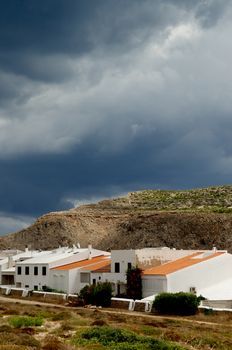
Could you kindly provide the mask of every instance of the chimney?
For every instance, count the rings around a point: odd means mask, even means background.
[[[25,252],[28,252],[29,250],[27,244],[25,247]]]
[[[10,268],[14,266],[13,256],[12,258],[12,256],[8,256],[8,268]]]
[[[88,258],[89,260],[92,259],[92,254],[91,256],[92,252],[92,245],[90,244],[88,244]]]

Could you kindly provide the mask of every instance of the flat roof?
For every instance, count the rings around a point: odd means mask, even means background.
[[[94,257],[90,259],[86,259],[81,261],[71,263],[55,267],[50,270],[68,270],[78,268],[82,270],[94,271],[93,270],[93,269],[97,269],[107,265],[111,263],[110,262],[109,256],[106,256],[102,255],[100,256]]]
[[[162,275],[164,276],[193,265],[206,261],[226,253],[224,252],[226,251],[212,252],[210,255],[210,252],[203,253],[202,251],[198,251],[198,252],[192,254],[176,260],[174,261],[169,262],[162,265],[151,268],[144,270],[143,275]]]
[[[73,250],[72,248],[64,250],[60,249],[58,249],[53,251],[45,252],[41,252],[41,254],[21,262],[19,263],[24,265],[31,264],[41,264],[54,262],[84,251],[88,248]]]

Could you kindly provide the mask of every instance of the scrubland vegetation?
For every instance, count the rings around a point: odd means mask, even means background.
[[[83,350],[87,349],[104,350],[156,350],[210,349],[228,350],[232,348],[232,314],[200,314],[188,317],[168,317],[154,316],[118,312],[111,310],[75,308],[70,309],[48,306],[24,305],[13,303],[0,304],[0,350],[32,350],[36,349],[55,350]]]
[[[232,186],[218,186],[216,187],[211,187],[199,189],[187,190],[148,190],[130,193],[128,196],[130,205],[137,208],[164,210],[193,211],[219,213],[232,213]]]

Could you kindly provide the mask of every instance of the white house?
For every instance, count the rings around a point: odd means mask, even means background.
[[[1,251],[0,256],[0,284],[3,285],[11,285],[11,286],[15,284],[15,265],[19,262],[21,262],[33,258],[31,257],[40,256],[48,252],[32,251],[27,248],[24,250],[26,251],[10,250]]]
[[[143,297],[147,297],[162,292],[177,292],[181,291],[186,292],[191,292],[208,297],[207,290],[217,290],[220,284],[224,285],[226,281],[231,283],[232,273],[232,255],[224,251],[219,251],[214,250],[210,251],[199,251],[187,256],[165,264],[148,269],[143,272],[142,282],[143,290]],[[219,295],[215,293],[214,297],[218,299]],[[232,298],[232,288],[229,296]]]
[[[83,260],[87,259],[91,259],[96,256],[101,255],[104,253],[109,255],[109,253],[94,249],[90,244],[88,248],[75,248],[77,247],[69,248],[65,247],[59,248],[53,251],[45,252],[40,256],[35,257],[27,260],[16,263],[16,268],[15,279],[16,287],[21,288],[26,288],[32,290],[42,290],[48,287],[56,289],[62,290],[62,284],[60,288],[59,287],[60,285],[56,283],[50,276],[51,269],[57,266],[74,263]]]
[[[167,247],[161,247],[159,248],[147,248],[132,250],[111,250],[111,273],[106,274],[105,276],[112,284],[114,294],[117,295],[122,294],[126,292],[126,276],[127,270],[133,267],[138,267],[143,270],[151,267],[158,266],[167,262],[172,261],[191,254],[195,251],[191,250],[181,250],[171,249]]]
[[[79,292],[85,285],[99,283],[97,282],[105,281],[105,272],[110,270],[110,258],[109,253],[100,251],[99,252],[100,255],[83,260],[74,262],[68,264],[57,266],[51,269],[49,275],[49,286],[57,290],[61,290],[69,294],[79,293]]]

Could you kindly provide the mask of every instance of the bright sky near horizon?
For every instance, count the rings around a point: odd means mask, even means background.
[[[27,226],[42,213],[69,208],[77,203],[96,201],[105,197],[113,197],[129,191],[154,188],[188,188],[231,183],[232,167],[232,98],[231,62],[232,58],[232,2],[228,0],[62,0],[1,0],[0,9],[0,235]]]

